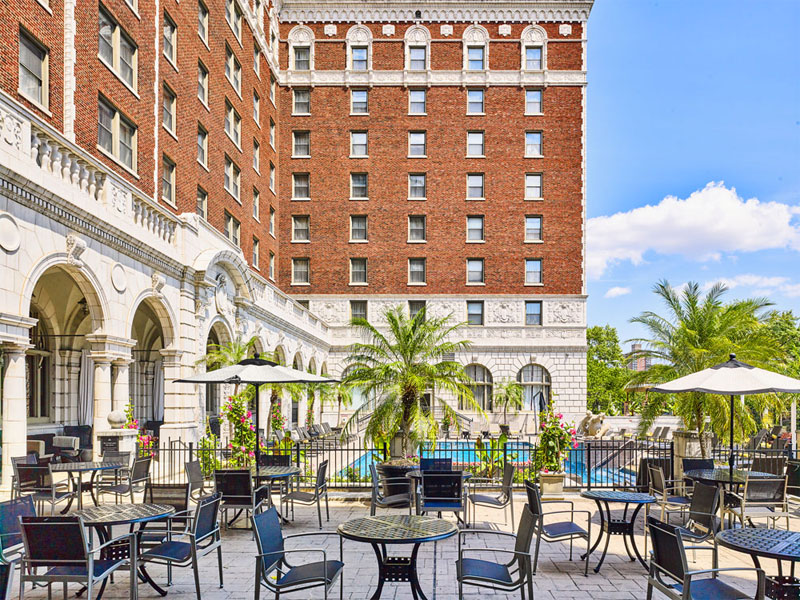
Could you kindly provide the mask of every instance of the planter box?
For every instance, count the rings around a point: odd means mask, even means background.
[[[539,472],[539,482],[542,501],[551,500],[558,500],[563,499],[564,484],[566,473],[547,473]]]
[[[377,463],[376,468],[382,479],[393,479],[389,482],[384,481],[383,486],[383,492],[384,496],[388,496],[407,493],[413,481],[409,478],[407,484],[401,481],[395,481],[394,478],[406,478],[406,474],[410,471],[418,469],[418,465],[389,465],[385,463]]]

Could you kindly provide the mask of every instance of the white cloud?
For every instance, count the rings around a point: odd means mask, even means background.
[[[716,283],[724,283],[729,289],[733,289],[741,287],[750,288],[752,295],[757,296],[770,296],[774,294],[779,293],[787,297],[800,297],[800,284],[791,282],[790,278],[781,276],[765,276],[754,274],[742,274],[727,278],[723,278],[707,281],[703,284],[703,289],[707,290]]]
[[[620,262],[629,261],[635,265],[643,263],[647,252],[681,256],[700,261],[718,260],[723,253],[750,252],[768,249],[788,248],[800,251],[800,226],[796,218],[800,213],[800,207],[776,202],[762,202],[754,198],[745,200],[739,196],[734,188],[726,188],[724,184],[712,182],[683,200],[669,195],[656,205],[648,205],[612,215],[592,218],[587,222],[587,270],[590,278],[597,279],[610,267]]]
[[[613,298],[625,295],[630,294],[632,290],[628,287],[622,287],[616,286],[618,287],[613,287],[606,291],[603,298]]]

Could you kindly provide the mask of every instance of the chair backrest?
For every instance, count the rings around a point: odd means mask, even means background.
[[[49,489],[51,484],[50,471],[50,467],[46,465],[32,464],[15,464],[14,468],[16,479],[16,483],[18,490],[22,494],[45,490]]]
[[[227,470],[215,470],[214,475],[216,491],[220,493],[222,500],[227,502],[234,501],[245,501],[249,502],[252,498],[253,487],[252,486],[252,476],[250,470],[246,469],[231,469]]]
[[[423,500],[456,500],[460,502],[462,498],[463,480],[461,471],[422,471],[422,492]]]
[[[761,455],[754,457],[749,470],[773,474],[777,476],[781,476],[785,475],[787,457],[773,453],[768,455]]]
[[[663,427],[655,427],[652,433],[652,438],[655,439],[661,439],[661,435],[663,430]]]
[[[660,466],[653,465],[649,465],[650,487],[653,492],[662,496],[666,494],[666,485],[664,473]]]
[[[175,508],[176,512],[181,512],[187,510],[189,504],[190,484],[166,483],[158,483],[148,482],[145,491],[144,498],[146,503],[167,505]]]
[[[698,482],[694,485],[692,497],[689,509],[689,525],[697,526],[705,533],[714,533],[718,530],[719,522],[717,515],[719,509],[720,495],[719,487]]]
[[[528,504],[527,505],[529,510],[537,520],[543,514],[543,510],[539,490],[537,484],[529,480],[525,480],[525,485]]]
[[[523,508],[519,524],[517,531],[514,549],[517,552],[529,552],[537,520],[527,504]],[[526,565],[530,568],[530,559],[524,555],[516,557],[520,573],[527,573]]]
[[[744,488],[744,498],[747,503],[768,504],[782,504],[786,498],[787,478],[785,477],[767,478],[762,479],[747,477]]]
[[[452,458],[420,458],[420,471],[452,471]]]
[[[328,459],[320,463],[317,469],[316,479],[315,486],[317,493],[325,490],[327,486],[327,479]]]
[[[768,433],[768,429],[761,429],[754,435],[750,439],[748,443],[745,448],[745,450],[754,450],[760,447],[761,444]]]
[[[50,516],[46,517],[24,516],[19,520],[25,549],[25,561],[31,566],[51,567],[66,566],[87,566],[88,560],[88,548],[84,533],[84,525],[79,517],[71,516]]]
[[[263,558],[262,559],[262,574],[264,578],[275,569],[283,558],[284,542],[279,517],[276,508],[273,506],[267,510],[254,516],[253,521],[254,534],[256,539],[258,552],[260,554],[275,553]]]
[[[202,497],[198,500],[194,518],[193,529],[194,538],[196,542],[200,542],[207,537],[215,533],[219,528],[218,516],[221,499],[221,495],[218,491],[213,494]]]
[[[774,426],[773,427],[769,433],[770,437],[778,437],[781,433],[783,429],[782,425],[779,424]]]
[[[25,517],[36,516],[35,508],[32,496],[25,496],[6,501],[0,503],[0,557],[11,551],[18,549],[22,543],[22,538],[20,526],[20,517]]]
[[[260,462],[261,466],[290,466],[291,462],[291,456],[288,454],[260,454]]]
[[[374,462],[370,462],[369,465],[370,472],[372,485],[373,489],[379,491],[379,477],[376,466]]]
[[[683,471],[685,472],[693,470],[697,470],[714,469],[714,463],[713,459],[684,458],[682,459]]]
[[[151,456],[135,458],[131,471],[130,482],[133,484],[149,480],[149,474],[152,458]]]
[[[22,464],[33,465],[37,464],[37,457],[35,453],[29,453],[24,456],[12,457],[11,461],[12,467],[13,465]]]
[[[663,440],[667,440],[671,429],[670,427],[664,427],[661,433],[661,439]]]
[[[328,433],[328,435],[332,433],[332,430],[330,426],[327,422],[323,422],[325,423],[322,423],[323,430],[324,430],[327,435]]]
[[[503,473],[502,486],[502,492],[507,498],[512,492],[513,479],[516,471],[515,465],[512,461],[508,460],[505,464]]]
[[[684,549],[679,530],[676,526],[669,525],[651,516],[648,520],[648,526],[653,547],[652,556],[652,561],[673,578],[682,582],[687,569]]]
[[[202,488],[204,484],[205,480],[202,469],[202,466],[199,460],[193,460],[185,463],[185,473],[192,490]]]
[[[102,458],[102,462],[106,463],[111,462],[120,462],[126,467],[130,467],[130,462],[131,452],[124,452],[118,451],[108,450],[103,453]]]
[[[92,441],[92,425],[79,425],[77,426],[64,426],[64,435],[69,436],[74,436],[79,438],[81,448],[91,448],[93,444]]]

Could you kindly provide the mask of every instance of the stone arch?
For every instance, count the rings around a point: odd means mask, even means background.
[[[295,354],[292,360],[292,367],[298,370],[303,370],[304,363],[302,353],[299,351],[295,353]]]
[[[207,275],[214,279],[213,274],[214,269],[225,271],[231,278],[237,295],[242,296],[250,300],[254,299],[252,276],[248,266],[240,254],[230,250],[206,250],[199,254],[192,265],[201,275]]]
[[[225,317],[221,315],[215,315],[209,322],[205,330],[205,334],[200,340],[207,339],[213,334],[217,335],[220,343],[229,343],[233,341],[234,337],[233,333],[234,329]]]
[[[489,52],[490,46],[489,42],[490,38],[488,31],[485,27],[477,24],[472,24],[465,29],[462,36],[463,52],[463,69],[467,71],[469,59],[468,53],[469,47],[483,47],[484,70],[489,69]]]
[[[362,24],[358,24],[351,27],[346,34],[347,56],[347,68],[353,69],[353,55],[352,53],[353,47],[366,47],[367,51],[367,70],[372,66],[372,42],[373,38],[371,30]]]
[[[314,32],[308,27],[304,25],[297,25],[290,30],[287,39],[289,46],[289,69],[294,69],[295,47],[300,46],[309,46],[309,62],[310,70],[314,70],[315,40]]]
[[[410,69],[410,47],[425,47],[426,57],[426,68],[430,67],[431,34],[427,27],[419,24],[415,24],[407,29],[404,36],[405,56],[405,69]]]
[[[287,354],[285,348],[280,344],[276,346],[274,351],[275,361],[283,365],[286,365],[287,358]]]
[[[526,49],[530,47],[537,47],[541,49],[541,70],[546,69],[547,47],[547,33],[540,25],[530,25],[524,29],[520,37],[521,67],[522,70],[527,70],[526,55]]]
[[[133,323],[136,313],[142,305],[146,305],[157,317],[163,333],[163,342],[164,348],[171,348],[176,342],[176,326],[177,320],[174,312],[171,306],[167,303],[163,297],[149,289],[139,294],[132,304],[127,321],[127,326],[126,331],[131,331],[133,327]]]
[[[319,373],[322,375],[326,375],[329,373],[327,363],[326,361],[322,361]]]
[[[537,396],[540,391],[543,395],[546,406],[552,401],[552,376],[549,370],[541,364],[533,362],[529,362],[521,367],[516,374],[515,380],[523,386],[523,410],[532,410],[538,413],[539,409],[537,402]]]

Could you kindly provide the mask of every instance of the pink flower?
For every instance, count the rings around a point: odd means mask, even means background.
[[[547,468],[543,468],[542,472],[545,473],[549,473],[549,470]]]
[[[247,414],[246,412],[246,417],[249,418],[252,416],[252,412],[248,410]]]
[[[573,444],[573,448],[577,449],[579,445],[577,441],[576,440]]]

